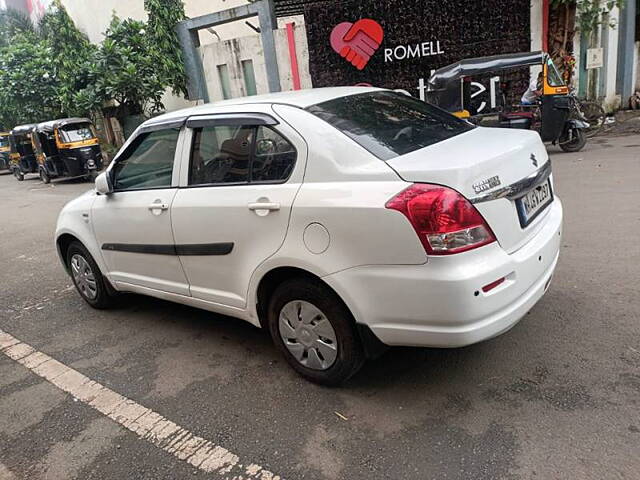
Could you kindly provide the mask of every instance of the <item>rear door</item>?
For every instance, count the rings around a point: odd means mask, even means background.
[[[183,295],[189,295],[188,283],[175,251],[174,240],[171,223],[170,208],[176,196],[179,173],[176,159],[180,134],[180,128],[165,128],[140,134],[118,158],[111,171],[115,191],[109,195],[98,196],[93,204],[92,215],[94,230],[112,281],[120,283],[125,287],[131,285]]]
[[[307,152],[305,143],[293,129],[264,114],[256,115],[222,115],[190,120],[187,125],[188,165],[182,176],[181,185],[172,206],[172,221],[178,254],[190,284],[191,295],[196,298],[231,307],[244,308],[251,275],[259,265],[280,248],[286,236],[292,206],[302,181]]]

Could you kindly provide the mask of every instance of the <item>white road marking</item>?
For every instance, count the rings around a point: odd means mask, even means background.
[[[155,412],[109,389],[17,339],[0,329],[0,351],[5,355],[74,397],[76,399],[90,406],[148,442],[199,469],[207,473],[216,473],[219,477],[237,480],[251,479],[266,480],[282,480],[280,476],[275,475],[258,465],[245,461],[241,462],[239,457],[226,449],[192,433]]]

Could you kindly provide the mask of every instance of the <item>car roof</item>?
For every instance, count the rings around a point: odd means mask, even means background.
[[[315,105],[338,98],[358,94],[383,90],[371,87],[328,87],[266,94],[219,101],[172,112],[155,117],[147,121],[144,125],[162,124],[190,117],[196,115],[205,115],[218,113],[219,107],[242,106],[261,104],[273,104],[288,105],[303,109]],[[228,108],[223,111],[228,114]]]

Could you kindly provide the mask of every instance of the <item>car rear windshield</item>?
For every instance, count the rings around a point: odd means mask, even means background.
[[[386,161],[448,139],[474,128],[472,125],[440,109],[415,98],[397,92],[381,91],[347,96],[321,103],[307,108],[309,112],[324,120],[351,138],[360,145],[379,158]]]

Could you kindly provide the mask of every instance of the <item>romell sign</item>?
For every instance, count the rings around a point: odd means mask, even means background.
[[[401,45],[391,48],[385,48],[384,50],[385,62],[401,61],[408,59],[434,56],[435,55],[441,55],[445,53],[441,45],[440,41],[430,41],[412,45]]]
[[[311,75],[314,87],[367,84],[386,88],[399,89],[424,99],[428,79],[432,71],[465,58],[528,51],[530,50],[530,0],[485,0],[481,5],[465,0],[402,0],[318,1],[310,0],[305,7],[305,19],[308,39]],[[495,90],[489,79],[473,79],[476,83],[475,102],[489,106],[495,103],[489,99],[487,93]],[[510,79],[516,89],[527,90],[527,78],[521,74]]]

